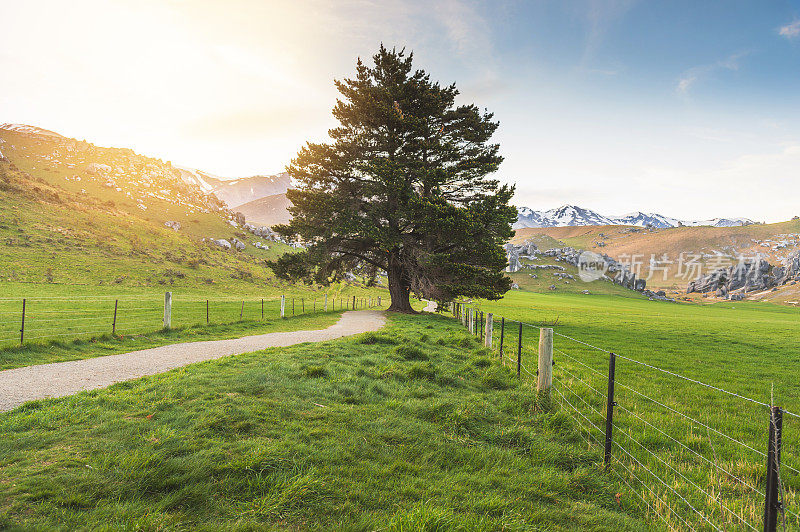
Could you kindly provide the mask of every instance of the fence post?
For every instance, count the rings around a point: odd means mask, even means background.
[[[26,304],[26,300],[27,299],[23,298],[22,305],[22,316],[20,334],[20,345],[24,345],[24,330],[25,326]]]
[[[301,309],[301,313],[302,313],[306,312],[304,310],[304,298],[301,298],[301,305],[302,305]]]
[[[378,296],[377,301],[377,306],[380,307],[381,307],[381,296]]]
[[[209,300],[207,300],[206,303],[206,308],[207,326],[210,322],[209,317]]]
[[[537,392],[542,392],[549,393],[552,383],[553,338],[553,328],[541,328],[540,330],[537,381]]]
[[[478,334],[482,341],[484,338],[484,325],[485,321],[484,316],[484,312],[482,311],[480,312],[479,329]]]
[[[292,298],[292,315],[294,318],[295,314],[295,298]]]
[[[263,321],[264,317],[264,300],[262,297],[261,302],[261,318]]]
[[[280,310],[280,317],[283,318],[285,317],[285,295],[281,295]]]
[[[519,322],[519,336],[518,341],[517,364],[517,376],[519,377],[521,376],[522,354],[522,341],[523,327],[522,322]]]
[[[782,510],[781,506],[779,486],[780,478],[780,460],[782,440],[782,409],[774,405],[770,409],[770,415],[767,458],[767,468],[764,517],[764,532],[775,532],[777,528],[778,513]]]
[[[112,326],[112,336],[115,335],[117,316],[118,304],[118,300],[115,300],[115,304],[113,321]]]
[[[328,295],[326,292],[324,302],[324,307],[326,313],[328,310]]]
[[[165,292],[164,308],[163,325],[165,329],[171,328],[171,316],[172,296],[172,292]]]
[[[493,325],[493,314],[488,312],[486,316],[485,335],[485,346],[491,350],[492,345]]]
[[[242,301],[240,312],[240,321],[242,320],[243,316],[244,301]]]
[[[499,357],[504,361],[503,347],[505,322],[504,317],[501,317],[501,331],[499,347]]]
[[[615,366],[616,355],[610,352],[609,357],[608,384],[607,393],[607,407],[606,418],[605,437],[604,460],[604,464],[607,468],[610,464],[613,438],[613,409],[616,404],[614,400]]]
[[[352,309],[353,310],[355,310],[356,298],[356,296],[353,296]]]

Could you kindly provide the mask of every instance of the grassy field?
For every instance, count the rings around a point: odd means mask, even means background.
[[[163,328],[164,298],[165,290],[153,287],[77,286],[24,283],[1,283],[0,288],[4,289],[0,302],[0,365],[2,365],[3,349],[20,346],[23,298],[25,301],[25,344],[44,344],[54,341],[88,340],[95,337],[113,334],[127,336],[151,333]],[[195,288],[172,288],[172,326],[177,328],[199,325],[217,325],[243,321],[271,320],[280,317],[280,292],[272,287],[264,287],[248,292],[227,291]],[[327,294],[329,311],[352,307],[354,295],[359,307],[369,304],[369,297],[375,304],[380,296],[384,307],[388,304],[387,291],[375,288],[367,289],[345,283],[327,288],[292,287],[282,293],[286,296],[286,317],[324,310],[324,302]]]
[[[537,364],[538,326],[553,326],[556,332],[554,343],[554,387],[564,412],[570,412],[598,440],[603,438],[608,362],[608,354],[569,338],[767,403],[773,403],[800,414],[800,315],[796,309],[766,303],[742,302],[709,305],[677,304],[614,296],[587,296],[576,294],[541,294],[514,291],[498,302],[480,302],[479,308],[510,320],[521,320],[534,326],[523,328],[523,362],[534,374]],[[652,489],[652,493],[628,476],[637,491],[659,510],[651,514],[671,515],[668,505],[697,529],[714,529],[705,519],[727,530],[749,529],[737,515],[759,528],[764,500],[756,491],[763,490],[769,416],[768,408],[620,358],[616,361],[617,382],[616,441],[643,464],[639,467],[627,453],[615,447],[615,456],[623,461],[615,467],[624,475],[628,466]],[[794,468],[800,469],[800,419],[785,414],[782,475],[789,526],[800,526],[800,521],[790,513],[800,513],[800,478]],[[516,356],[518,324],[507,322],[506,355]],[[669,522],[679,528],[687,528],[674,513]],[[495,346],[499,341],[500,325],[495,324]],[[579,411],[579,415],[562,399],[562,395]],[[666,481],[666,486],[655,479],[655,474]],[[589,420],[600,429],[590,428]],[[699,509],[702,517],[689,506]]]
[[[535,391],[494,360],[452,320],[435,316],[394,316],[384,331],[322,344],[308,344],[212,361],[62,399],[33,402],[0,417],[0,527],[71,529],[82,528],[242,530],[264,529],[355,530],[651,530],[637,516],[634,501],[616,500],[617,482],[602,470],[598,450],[587,448],[568,415],[537,408]]]
[[[156,330],[139,334],[123,335],[100,334],[88,339],[58,340],[28,344],[24,346],[0,349],[0,371],[25,366],[91,358],[183,342],[237,338],[247,335],[300,330],[311,330],[325,328],[335,323],[342,314],[338,311],[320,312],[308,313],[282,319],[272,316],[263,320],[257,319],[248,319],[226,323],[206,325],[192,325],[164,330]]]

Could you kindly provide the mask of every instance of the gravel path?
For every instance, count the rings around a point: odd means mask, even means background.
[[[383,327],[385,320],[382,311],[346,311],[337,323],[325,329],[319,330],[269,333],[233,339],[180,343],[131,352],[88,359],[32,366],[0,371],[0,411],[10,410],[28,401],[51,397],[62,397],[83,391],[106,387],[115,383],[159,373],[198,362],[275,347],[284,347],[306,342],[319,342],[376,330]]]

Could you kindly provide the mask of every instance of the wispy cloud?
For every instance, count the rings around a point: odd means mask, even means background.
[[[792,39],[800,36],[800,18],[791,23],[780,27],[778,31],[779,35],[783,36],[789,39]]]
[[[733,54],[722,60],[710,64],[700,65],[686,70],[679,78],[675,89],[678,94],[688,94],[691,88],[700,80],[720,70],[737,71],[740,67],[740,60],[749,54],[746,52]]]

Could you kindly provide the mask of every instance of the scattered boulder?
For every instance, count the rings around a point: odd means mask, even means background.
[[[181,226],[180,222],[176,221],[166,221],[164,224],[165,226],[170,228],[174,230],[175,231],[179,231],[181,227]]]
[[[232,244],[234,248],[238,251],[241,251],[245,249],[246,245],[245,243],[235,238],[232,239]]]
[[[212,244],[217,246],[226,250],[230,250],[232,246],[230,242],[228,240],[224,239],[211,239],[210,241]]]
[[[687,284],[687,293],[713,293],[718,297],[727,297],[730,292],[739,291],[743,293],[767,290],[787,282],[793,274],[789,273],[795,265],[794,260],[800,261],[796,251],[784,261],[784,266],[772,266],[765,260],[761,258],[749,261],[741,261],[735,265],[725,268],[720,268]],[[796,266],[800,270],[800,263]]]
[[[105,174],[110,173],[112,169],[109,165],[98,163],[91,163],[86,166],[85,171],[90,174],[95,175],[101,175]]]

